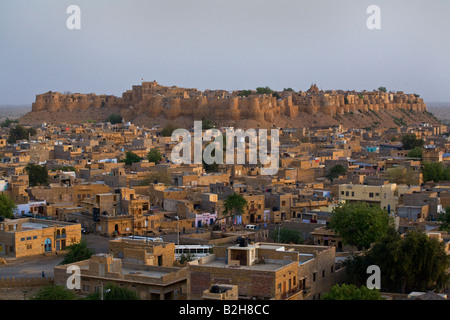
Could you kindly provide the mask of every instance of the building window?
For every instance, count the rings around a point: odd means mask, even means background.
[[[354,193],[353,190],[351,196],[354,197]]]
[[[323,270],[322,272],[322,276],[324,279],[325,275],[325,270]]]
[[[313,275],[313,280],[315,283],[316,279],[316,272],[314,272]]]
[[[374,197],[374,194],[373,193],[369,193],[369,197],[372,198]]]
[[[335,272],[334,271],[334,266],[331,266],[331,273]]]
[[[377,192],[375,196],[378,197],[381,195],[378,193]]]
[[[25,238],[21,238],[21,241],[25,241]]]
[[[346,191],[346,196],[349,196],[349,191]]]

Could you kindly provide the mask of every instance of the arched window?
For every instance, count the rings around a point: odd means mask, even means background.
[[[51,239],[49,238],[47,238],[44,243],[44,246],[45,252],[51,252],[52,250]]]

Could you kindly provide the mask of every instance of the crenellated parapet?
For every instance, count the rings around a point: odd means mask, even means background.
[[[75,112],[86,109],[95,108],[119,108],[122,116],[126,118],[131,118],[143,115],[153,118],[163,116],[170,121],[180,117],[198,119],[225,120],[249,119],[272,122],[278,117],[297,118],[301,112],[311,114],[325,114],[331,116],[342,115],[359,111],[369,111],[378,112],[384,110],[404,109],[422,112],[427,110],[425,103],[418,95],[398,92],[365,91],[361,92],[336,90],[323,91],[313,86],[306,92],[282,92],[275,94],[258,94],[254,92],[247,96],[240,96],[239,91],[231,92],[223,90],[207,90],[203,92],[195,89],[162,86],[155,81],[133,86],[119,97],[109,95],[79,94],[51,92],[37,95],[32,107],[32,112],[46,111],[53,112],[60,111]]]

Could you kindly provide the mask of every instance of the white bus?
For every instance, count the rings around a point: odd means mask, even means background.
[[[136,240],[140,240],[144,242],[163,242],[163,241],[162,237],[153,237],[135,236],[130,236],[126,237],[116,238],[117,239],[127,239]]]
[[[175,256],[177,260],[182,254],[187,255],[185,254],[190,254],[194,256],[195,258],[196,259],[210,255],[211,253],[212,246],[210,245],[181,245],[177,246],[176,244],[175,249]]]

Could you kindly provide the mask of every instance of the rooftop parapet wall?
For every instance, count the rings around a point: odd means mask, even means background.
[[[276,116],[297,117],[299,112],[306,112],[310,114],[323,113],[332,116],[354,112],[358,110],[367,111],[402,109],[417,111],[428,111],[424,102],[418,95],[400,92],[392,93],[386,93],[377,91],[369,92],[341,91],[322,91],[294,92],[289,95],[283,94],[283,99],[278,99],[271,94],[253,94],[247,97],[240,97],[237,92],[229,92],[221,90],[200,92],[195,89],[162,86],[154,82],[143,82],[142,85],[134,86],[119,97],[108,95],[80,94],[49,92],[35,96],[36,100],[32,105],[32,112],[46,111],[53,112],[61,110],[72,112],[79,110],[93,108],[120,108],[123,117],[129,118],[144,115],[155,117],[163,115],[166,119],[171,120],[181,117],[186,117],[198,120],[206,118],[225,120],[250,119],[272,121]]]

